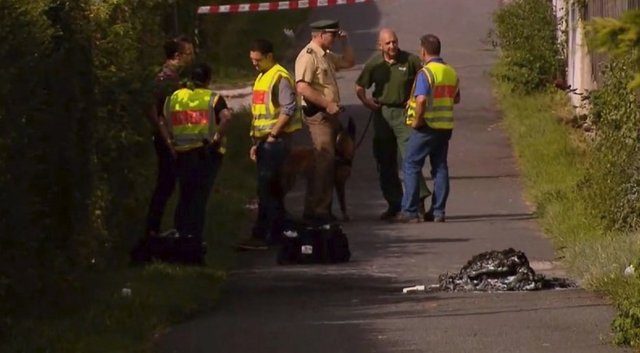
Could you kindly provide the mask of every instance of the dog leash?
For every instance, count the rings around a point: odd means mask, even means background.
[[[356,145],[355,149],[357,150],[360,146],[363,141],[366,134],[373,118],[374,113],[372,110],[369,115],[369,118],[366,125],[364,130],[359,140]]]

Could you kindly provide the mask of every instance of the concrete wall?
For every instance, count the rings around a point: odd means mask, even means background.
[[[567,44],[567,84],[578,92],[583,92],[597,88],[598,82],[602,79],[600,71],[607,60],[607,56],[601,53],[597,54],[589,52],[586,41],[584,30],[584,22],[596,17],[610,17],[619,18],[626,11],[640,8],[640,0],[588,0],[585,8],[566,5],[571,2],[567,0],[552,0],[559,23],[566,26],[567,38],[558,37]],[[580,97],[572,94],[572,100],[576,106],[580,105]]]
[[[563,0],[553,0],[553,4],[555,9],[559,24],[558,28],[559,40],[566,44],[567,67],[566,76],[567,83],[575,92],[580,93],[596,88],[597,85],[593,71],[592,59],[587,46],[584,30],[584,23],[581,14],[581,9],[575,6],[567,6],[567,1]],[[570,94],[574,106],[579,107],[581,104],[580,95]]]

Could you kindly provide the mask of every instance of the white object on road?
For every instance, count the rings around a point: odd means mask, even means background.
[[[415,285],[417,286],[403,288],[403,294],[408,294],[406,293],[421,291],[425,291],[425,285]]]
[[[122,288],[121,293],[122,296],[125,297],[130,297],[132,293],[132,290],[129,288]]]

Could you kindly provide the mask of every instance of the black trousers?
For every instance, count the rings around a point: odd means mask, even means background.
[[[169,149],[160,136],[158,135],[153,137],[153,141],[158,163],[157,166],[157,175],[156,184],[151,199],[147,215],[146,234],[155,233],[159,233],[162,219],[165,208],[168,201],[174,191],[176,183],[176,166],[175,161]]]
[[[264,240],[270,243],[276,243],[280,240],[283,224],[285,220],[286,212],[284,202],[284,192],[281,182],[281,168],[289,152],[289,144],[287,139],[282,138],[272,142],[260,141],[257,145],[257,188],[259,200],[258,215],[252,231],[253,237]]]
[[[206,208],[208,199],[218,171],[221,165],[224,156],[213,146],[197,148],[183,152],[179,152],[176,163],[179,188],[179,197],[175,215],[175,223],[176,229],[180,235],[187,236],[191,236],[201,241],[206,217]]]

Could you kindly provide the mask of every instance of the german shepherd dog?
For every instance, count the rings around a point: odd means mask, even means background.
[[[356,145],[355,141],[356,127],[351,117],[349,117],[346,129],[342,128],[338,133],[336,138],[335,153],[335,173],[334,186],[337,194],[342,217],[345,222],[351,220],[347,212],[345,194],[345,188],[346,182],[351,175],[352,163],[355,153]],[[311,147],[294,147],[285,161],[281,172],[282,180],[282,186],[285,196],[294,186],[298,175],[303,175],[308,183],[314,172],[315,166],[314,149]]]

